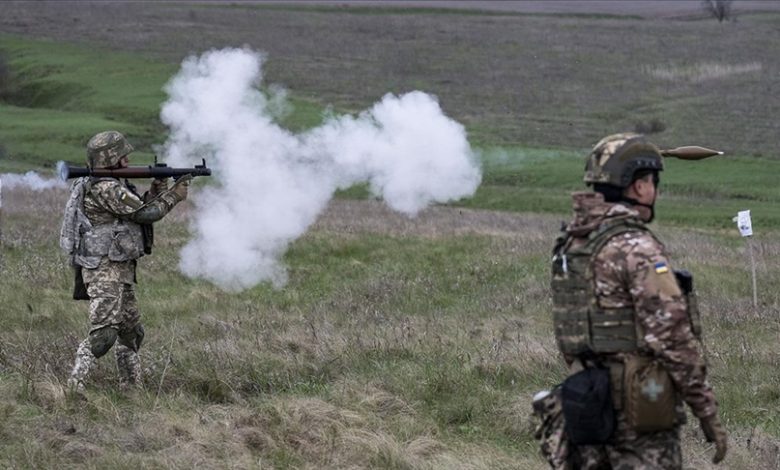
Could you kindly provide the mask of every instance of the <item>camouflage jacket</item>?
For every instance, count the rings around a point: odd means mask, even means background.
[[[651,233],[642,231],[631,231],[612,237],[594,257],[593,272],[595,280],[595,292],[599,305],[604,308],[634,308],[642,339],[637,353],[620,353],[616,355],[633,354],[658,357],[670,375],[678,391],[697,417],[711,416],[717,412],[717,403],[707,377],[706,368],[699,340],[693,334],[687,312],[685,298],[676,281],[664,247]],[[638,211],[622,204],[606,203],[600,193],[582,192],[573,194],[574,219],[565,229],[575,238],[574,243],[584,243],[587,235],[605,222],[623,218],[637,219],[640,215]]]
[[[134,191],[125,184],[114,178],[94,178],[88,183],[84,198],[84,213],[93,227],[93,231],[98,232],[103,228],[115,226],[124,226],[133,234],[133,238],[140,236],[140,224],[148,224],[160,220],[181,200],[176,194],[169,190],[147,201],[142,200]],[[141,243],[141,247],[129,248],[133,253],[120,261],[115,261],[109,256],[102,257],[97,266],[90,266],[83,270],[84,283],[109,281],[131,283],[135,281],[135,258],[143,255],[138,248],[142,248],[142,241],[132,239],[129,244],[134,245]]]
[[[127,221],[140,224],[153,223],[163,218],[180,200],[173,191],[166,191],[154,198],[146,202],[125,184],[114,178],[95,178],[89,186],[84,198],[84,210],[87,217],[94,226],[113,223],[117,220]]]

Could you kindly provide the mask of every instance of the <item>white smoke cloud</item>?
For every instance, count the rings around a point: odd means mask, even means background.
[[[180,267],[187,276],[205,278],[228,290],[242,290],[267,280],[280,287],[286,280],[286,270],[280,260],[290,242],[302,235],[320,214],[336,190],[364,182],[393,209],[413,216],[431,203],[456,200],[473,194],[481,180],[480,168],[466,138],[464,127],[444,115],[435,98],[419,91],[397,96],[390,94],[359,116],[332,116],[315,129],[296,135],[274,123],[275,116],[289,108],[283,91],[276,89],[268,95],[259,90],[263,55],[245,48],[213,51],[185,60],[179,73],[166,86],[169,98],[162,108],[161,119],[172,131],[164,147],[165,160],[172,166],[192,165],[204,157],[215,175],[205,188],[200,188],[191,196],[196,208],[191,226],[194,238],[182,249]]]
[[[24,174],[16,174],[10,173],[0,174],[0,184],[5,189],[26,188],[35,191],[41,191],[56,188],[63,188],[67,187],[67,183],[57,178],[45,178],[33,171],[29,171]]]

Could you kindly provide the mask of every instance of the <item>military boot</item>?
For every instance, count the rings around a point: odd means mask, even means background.
[[[141,368],[138,354],[132,349],[118,342],[115,347],[115,354],[121,389],[126,390],[136,389],[142,387],[141,374]]]
[[[69,392],[73,394],[83,395],[85,391],[85,381],[96,360],[91,350],[90,340],[86,338],[79,346],[76,353],[75,363],[70,376],[67,382]]]

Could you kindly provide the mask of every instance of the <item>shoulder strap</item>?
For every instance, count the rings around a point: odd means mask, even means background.
[[[642,221],[634,218],[623,218],[600,225],[598,229],[589,234],[588,241],[583,249],[593,255],[599,253],[604,246],[614,237],[628,232],[637,231],[653,234]]]

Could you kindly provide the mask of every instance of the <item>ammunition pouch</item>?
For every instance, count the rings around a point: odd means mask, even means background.
[[[97,267],[102,257],[106,256],[112,261],[119,262],[137,259],[143,255],[144,245],[142,230],[140,225],[135,223],[118,223],[96,226],[82,236],[79,246],[78,253],[75,259],[79,265],[92,270]]]
[[[561,397],[565,431],[571,443],[575,445],[599,445],[607,443],[613,435],[616,423],[614,405],[612,400],[609,369],[601,368],[587,368],[568,377],[561,386]]]
[[[678,424],[676,408],[677,395],[671,378],[659,361],[647,357],[631,356],[626,361],[624,365],[623,390],[623,399],[622,408],[628,424],[634,430],[641,433],[663,431],[672,429]]]

